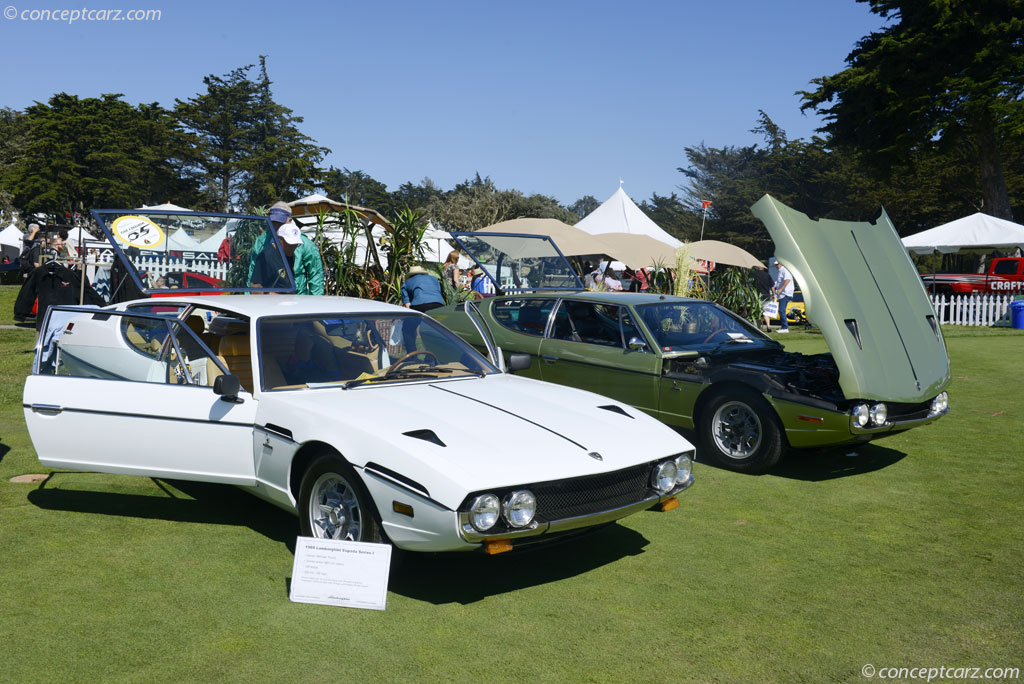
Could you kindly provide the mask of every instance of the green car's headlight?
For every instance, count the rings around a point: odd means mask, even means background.
[[[488,493],[477,497],[473,501],[469,511],[470,521],[474,528],[481,532],[485,532],[493,527],[497,521],[501,508],[498,498],[493,494]]]
[[[881,426],[885,424],[887,419],[887,406],[883,403],[879,403],[873,405],[870,409],[870,415],[871,423],[876,426]]]
[[[851,420],[853,424],[858,427],[863,427],[867,426],[870,420],[870,414],[869,407],[865,403],[855,405],[851,411]]]

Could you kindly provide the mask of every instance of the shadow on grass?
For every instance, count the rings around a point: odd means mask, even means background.
[[[883,469],[900,461],[907,455],[903,452],[880,446],[876,443],[812,450],[791,450],[784,455],[780,463],[766,473],[750,474],[751,477],[769,475],[807,481],[822,481],[858,475]],[[696,461],[703,466],[728,471],[702,447],[697,446]]]
[[[168,496],[156,496],[70,489],[52,489],[47,486],[54,478],[71,478],[89,473],[55,472],[26,497],[32,504],[44,509],[83,513],[124,516],[181,522],[244,526],[275,541],[281,542],[294,554],[298,525],[294,516],[237,488],[221,484],[168,480],[175,488],[192,498],[183,498],[158,479],[151,479]]]
[[[451,603],[470,604],[491,596],[557,581],[582,574],[625,557],[641,554],[649,541],[636,531],[614,524],[597,531],[558,545],[505,555],[488,556],[476,553],[424,554],[396,552],[403,556],[397,568],[393,567],[388,590],[416,600],[426,601],[438,605]]]
[[[10,447],[6,444],[0,443],[0,462],[2,462],[6,454],[10,451]]]

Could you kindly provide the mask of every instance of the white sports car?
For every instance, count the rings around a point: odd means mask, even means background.
[[[52,307],[24,393],[24,415],[40,461],[49,467],[234,484],[297,514],[302,535],[357,541],[387,541],[407,551],[503,550],[577,534],[654,506],[666,511],[678,505],[676,495],[691,485],[692,445],[672,429],[628,405],[584,391],[509,375],[438,323],[409,309],[365,300],[330,297],[227,295],[136,300],[101,309]],[[491,357],[503,365],[499,349]]]

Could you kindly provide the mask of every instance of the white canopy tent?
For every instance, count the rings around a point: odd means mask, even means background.
[[[954,253],[963,248],[1024,248],[1024,226],[979,212],[927,230],[914,234],[902,239],[903,245],[907,250],[918,254],[943,253]]]
[[[8,257],[12,262],[21,253],[23,244],[23,233],[18,229],[14,223],[12,223],[0,232],[0,253]]]
[[[170,203],[166,203],[159,205],[138,207],[139,210],[174,211],[176,212],[181,211],[190,211],[192,210]]]
[[[575,227],[593,235],[599,235],[603,233],[621,233],[642,234],[676,248],[680,247],[683,243],[669,234],[648,217],[628,196],[623,189],[621,185],[616,192],[600,206],[576,224]]]

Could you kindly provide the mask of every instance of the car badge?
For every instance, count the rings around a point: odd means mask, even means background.
[[[587,455],[594,459],[599,461],[603,461],[603,458],[601,454],[597,452],[591,452]]]

